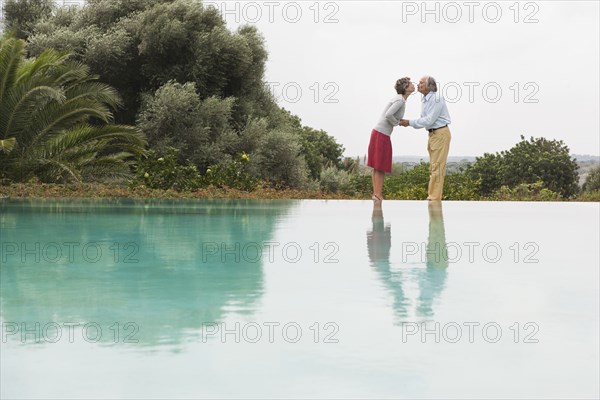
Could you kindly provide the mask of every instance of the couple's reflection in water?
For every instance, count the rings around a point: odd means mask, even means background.
[[[391,224],[384,221],[383,210],[381,203],[374,203],[372,218],[372,227],[367,233],[368,254],[371,266],[376,270],[378,276],[393,298],[393,306],[395,315],[401,320],[410,315],[411,301],[404,289],[416,285],[418,292],[415,299],[416,304],[414,310],[417,317],[432,317],[434,313],[434,302],[444,288],[447,274],[448,262],[442,205],[439,201],[428,201],[429,226],[427,244],[419,240],[409,243],[393,243],[404,250],[409,249],[417,251],[424,259],[424,264],[413,266],[405,264],[404,256],[394,262],[390,261],[390,256],[392,244],[392,233]]]

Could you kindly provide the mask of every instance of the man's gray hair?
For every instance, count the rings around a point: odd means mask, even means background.
[[[430,92],[437,92],[437,90],[438,90],[436,81],[433,77],[429,76],[427,76],[426,83],[428,88]]]

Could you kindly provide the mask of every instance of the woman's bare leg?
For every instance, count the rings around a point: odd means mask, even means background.
[[[383,198],[382,192],[385,175],[386,174],[382,171],[378,170],[374,170],[372,175],[373,189],[374,195],[378,197],[378,198],[382,200]]]

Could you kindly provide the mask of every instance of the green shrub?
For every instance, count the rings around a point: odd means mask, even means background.
[[[222,187],[228,187],[248,191],[252,191],[256,188],[258,181],[249,171],[248,164],[250,160],[250,155],[243,153],[236,159],[224,163],[211,166],[207,169],[206,173],[203,177],[203,181],[204,185],[210,185],[221,188]]]
[[[286,187],[301,188],[305,187],[308,182],[308,171],[306,162],[304,158],[301,154],[301,147],[298,136],[291,132],[275,130],[268,133],[261,139],[255,155],[251,161],[252,168],[255,174],[274,186],[279,187]]]
[[[191,83],[182,84],[170,81],[161,87],[152,95],[147,94],[143,96],[141,110],[137,118],[137,124],[147,136],[150,147],[160,152],[164,152],[167,147],[177,148],[180,162],[191,161],[201,171],[205,171],[207,167],[221,162],[227,158],[231,158],[235,153],[226,154],[226,149],[235,149],[240,139],[237,133],[233,131],[229,125],[233,104],[233,98],[222,99],[215,97],[209,97],[203,100],[199,98],[195,84]]]
[[[470,176],[463,172],[457,172],[446,175],[444,184],[443,199],[446,200],[477,200],[480,198],[479,191],[479,181],[473,180]]]
[[[405,170],[397,175],[387,175],[384,183],[383,192],[384,198],[394,199],[399,198],[405,199],[411,193],[415,196],[420,196],[412,199],[425,199],[427,196],[427,190],[429,179],[429,163],[421,162],[413,168]],[[425,193],[423,197],[421,194]]]
[[[153,150],[149,151],[146,157],[141,159],[138,164],[134,184],[141,183],[150,188],[155,189],[174,189],[180,191],[193,191],[203,186],[203,181],[199,174],[196,166],[189,162],[183,165],[178,162],[178,150],[171,147],[167,147],[162,155]]]
[[[347,186],[344,190],[344,194],[351,196],[360,197],[371,197],[372,191],[372,179],[370,174],[357,173],[349,176],[349,182]]]
[[[384,198],[388,199],[407,200],[422,200],[426,199],[428,194],[429,172],[429,163],[421,162],[412,168],[396,169],[396,175],[392,174],[387,174],[384,183],[383,192]],[[444,185],[444,200],[474,200],[479,198],[478,189],[478,182],[474,180],[468,175],[463,172],[457,172],[446,175]],[[346,189],[344,189],[344,193],[353,196],[366,197],[370,197],[372,193],[372,182],[371,173],[366,174],[357,174],[351,175]]]
[[[600,202],[600,190],[596,190],[592,191],[587,191],[580,194],[576,199],[578,201],[583,201]]]
[[[345,190],[349,186],[350,182],[350,178],[349,173],[343,170],[340,170],[336,167],[333,166],[325,168],[321,173],[320,186],[321,191],[330,193],[334,193]]]
[[[474,180],[479,181],[479,193],[484,196],[490,195],[505,185],[512,189],[521,184],[530,184],[542,181],[544,187],[554,192],[559,193],[565,198],[575,195],[578,191],[578,167],[576,161],[571,158],[568,147],[561,141],[533,137],[527,140],[521,135],[521,141],[509,150],[494,154],[484,154],[482,158],[477,158],[474,164],[467,168],[467,174]]]
[[[427,188],[422,186],[408,186],[403,188],[396,192],[390,197],[387,199],[402,200],[422,200],[426,199],[428,194],[427,192]]]
[[[540,181],[530,184],[520,184],[513,188],[510,188],[506,185],[497,190],[491,198],[491,200],[510,201],[558,201],[562,200],[562,196],[558,193],[552,191],[544,187],[544,183]]]

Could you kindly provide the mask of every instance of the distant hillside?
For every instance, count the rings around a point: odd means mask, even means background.
[[[581,161],[591,161],[596,163],[600,163],[600,156],[588,155],[572,154],[571,156],[577,160],[578,162]]]
[[[403,155],[393,157],[393,162],[397,163],[408,162],[414,162],[419,163],[421,160],[428,163],[428,156]],[[571,154],[571,157],[576,159],[577,162],[585,162],[600,163],[600,156],[591,155]],[[450,155],[448,158],[448,162],[474,162],[477,156],[454,156]]]
[[[409,155],[411,156],[397,156],[393,157],[393,163],[418,163],[421,161],[428,162],[430,157],[426,156],[415,156]],[[448,156],[448,162],[474,162],[477,157],[471,156]]]

